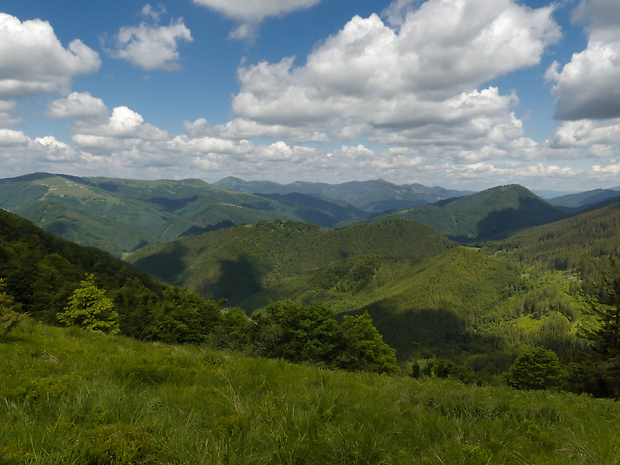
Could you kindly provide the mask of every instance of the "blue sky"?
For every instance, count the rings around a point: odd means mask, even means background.
[[[620,185],[620,4],[617,0],[325,0],[269,0],[81,1],[0,0],[0,178],[40,171],[78,175],[155,179],[200,178],[210,183],[231,175],[249,180],[341,182],[374,179],[475,190],[516,182],[537,190],[575,191]]]

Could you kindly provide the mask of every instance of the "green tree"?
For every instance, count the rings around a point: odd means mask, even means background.
[[[303,306],[292,302],[271,302],[264,310],[255,317],[254,341],[258,352],[268,357],[281,358],[295,362],[309,361],[317,363],[321,362],[329,364],[332,359],[338,335],[338,324],[330,310],[323,306],[315,304],[307,306]]]
[[[149,322],[144,331],[145,339],[160,340],[169,343],[204,343],[217,326],[221,317],[221,307],[220,303],[202,297],[184,288],[177,286],[171,286],[164,291],[162,300],[153,307],[149,318]]]
[[[558,357],[554,352],[541,347],[533,347],[519,355],[508,371],[504,375],[505,382],[510,386],[518,389],[533,390],[545,389],[559,387],[562,377],[562,369]]]
[[[77,325],[91,331],[113,334],[120,332],[119,323],[119,315],[114,309],[114,305],[111,299],[106,296],[105,291],[96,286],[94,275],[89,273],[84,280],[80,283],[80,287],[74,291],[63,311],[57,314],[58,320],[68,326]]]
[[[582,326],[580,335],[587,340],[593,352],[593,356],[583,362],[577,371],[585,374],[584,378],[596,379],[596,383],[588,382],[591,389],[586,389],[596,395],[620,398],[620,270],[617,263],[612,258],[611,263],[611,272],[605,273],[603,288],[586,312],[594,320],[592,326]]]
[[[25,314],[18,313],[14,311],[14,307],[13,298],[5,292],[6,283],[4,278],[0,278],[0,340],[4,339],[9,334],[25,316]]]
[[[620,356],[620,270],[616,262],[612,260],[612,273],[605,274],[605,280],[602,290],[590,307],[586,312],[595,319],[596,323],[593,328],[582,328],[582,334],[589,342],[593,350],[601,360],[609,360]]]
[[[373,324],[369,313],[365,313],[356,317],[350,316],[345,316],[340,326],[340,349],[335,362],[335,366],[349,370],[356,370],[384,373],[395,373],[401,370],[396,363],[396,351],[383,341],[383,337]]]

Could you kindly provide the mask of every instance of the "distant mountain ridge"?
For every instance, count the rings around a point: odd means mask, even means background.
[[[339,201],[320,200],[303,194],[278,198],[263,197],[226,190],[196,179],[177,181],[166,180],[152,181],[128,180],[109,178],[90,178],[42,173],[0,180],[0,207],[14,212],[50,232],[83,245],[98,247],[117,256],[137,249],[145,245],[162,242],[189,235],[195,235],[235,225],[271,219],[284,219],[311,222],[325,228],[331,228],[346,220],[366,214],[362,211]]]
[[[354,181],[338,184],[334,184],[307,182],[294,182],[286,185],[268,181],[247,181],[234,177],[226,177],[213,185],[235,191],[256,194],[277,194],[284,195],[294,193],[299,193],[344,201],[362,210],[375,213],[406,208],[410,206],[432,203],[439,200],[471,194],[471,191],[462,191],[446,189],[439,187],[427,187],[420,184],[396,185],[383,180]]]
[[[620,191],[609,189],[597,189],[588,191],[556,197],[548,200],[549,203],[569,213],[579,212],[607,201],[619,198],[620,196]]]
[[[467,242],[505,237],[519,230],[534,226],[554,222],[569,216],[521,185],[507,185],[493,188],[474,194],[440,201],[429,205],[415,206],[410,208],[378,215],[370,221],[377,222],[389,219],[405,219],[417,221],[427,225],[450,238],[459,242]]]

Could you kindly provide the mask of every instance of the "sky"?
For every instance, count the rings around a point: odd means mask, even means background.
[[[285,183],[300,181],[336,183],[380,179],[399,184],[419,183],[428,186],[477,190],[516,182],[534,190],[579,191],[620,186],[620,2],[616,0],[172,0],[148,3],[143,0],[0,0],[0,179],[36,172],[138,179],[200,179],[211,183],[228,176]]]

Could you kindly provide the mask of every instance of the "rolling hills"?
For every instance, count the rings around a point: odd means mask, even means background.
[[[430,226],[439,232],[458,242],[472,242],[484,240],[504,238],[522,229],[559,220],[569,216],[520,185],[508,185],[495,187],[478,193],[456,198],[444,200],[428,205],[424,205],[378,215],[372,218],[376,222],[395,218],[414,220]]]
[[[520,267],[490,256],[478,250],[459,246],[421,223],[401,220],[392,220],[328,231],[303,223],[272,221],[231,228],[144,248],[126,257],[130,263],[164,280],[179,283],[198,293],[226,299],[230,305],[239,305],[248,313],[259,310],[272,301],[291,300],[304,305],[323,304],[338,314],[358,315],[368,311],[387,343],[396,349],[399,360],[418,356],[424,348],[462,360],[483,352],[494,353],[493,343],[509,349],[522,341],[499,343],[504,335],[490,335],[492,328],[524,315],[522,299],[527,298]],[[572,299],[562,292],[554,299],[562,301],[561,306],[572,306]],[[478,346],[470,351],[469,342],[477,328],[484,329],[476,338]],[[522,337],[536,339],[537,328]],[[508,354],[500,369],[506,369],[510,359]],[[542,316],[541,323],[546,321],[548,312]],[[463,344],[461,348],[454,349],[454,344]],[[488,362],[477,359],[481,366]]]
[[[432,256],[457,245],[429,228],[415,222],[395,221],[364,225],[338,230],[322,230],[316,226],[304,223],[275,220],[219,230],[196,237],[190,237],[144,248],[128,256],[127,261],[152,274],[169,282],[177,282],[204,295],[212,294],[216,298],[225,298],[235,305],[243,300],[272,287],[288,278],[302,274],[340,260],[369,255],[415,259]]]
[[[94,246],[118,256],[146,245],[170,240],[189,235],[195,235],[225,227],[268,219],[287,219],[312,222],[322,227],[330,227],[364,213],[341,202],[321,201],[301,194],[281,200],[228,191],[197,180],[169,181],[144,181],[102,178],[80,178],[72,176],[37,173],[32,175],[0,180],[0,207],[12,211],[55,234],[83,245]]]

